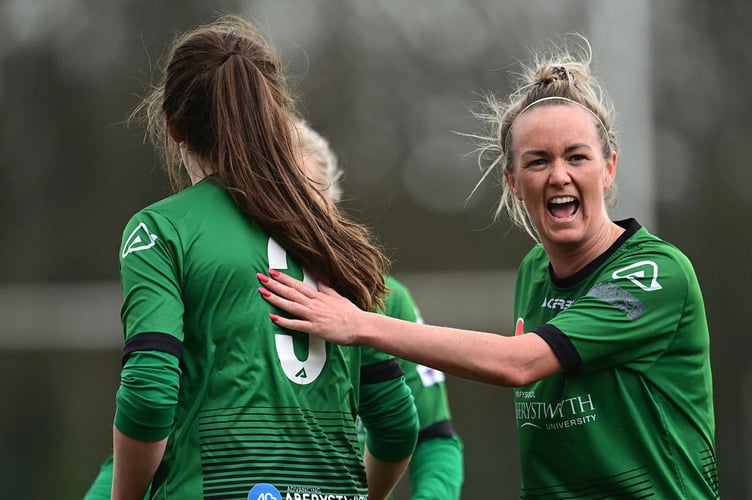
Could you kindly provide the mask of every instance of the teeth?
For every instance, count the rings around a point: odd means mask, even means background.
[[[549,203],[556,204],[562,204],[571,203],[576,201],[575,197],[571,196],[559,196],[552,198],[549,202]]]

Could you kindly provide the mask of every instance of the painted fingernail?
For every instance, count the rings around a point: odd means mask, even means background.
[[[258,290],[263,297],[267,297],[271,296],[271,293],[266,289],[262,287],[261,286]]]
[[[279,276],[280,276],[280,272],[276,270],[272,269],[270,269],[269,272],[270,275],[275,278]]]
[[[279,320],[279,316],[275,314],[271,314],[270,312],[269,316],[272,321],[277,322]]]
[[[257,274],[257,278],[263,283],[267,283],[269,280],[269,278],[265,275],[261,273],[255,273]]]

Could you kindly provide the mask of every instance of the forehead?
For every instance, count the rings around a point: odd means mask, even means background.
[[[548,103],[535,106],[518,116],[513,125],[511,149],[516,155],[523,149],[530,147],[543,148],[547,149],[556,145],[567,144],[575,142],[591,144],[595,148],[600,140],[596,119],[591,112],[580,106],[572,103]]]

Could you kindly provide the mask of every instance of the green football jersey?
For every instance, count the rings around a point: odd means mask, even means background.
[[[256,273],[279,268],[314,285],[305,273],[263,229],[241,213],[215,177],[211,177],[136,213],[125,229],[120,259],[124,300],[122,311],[125,339],[125,358],[132,352],[154,349],[181,355],[178,403],[165,454],[152,484],[152,498],[277,499],[317,498],[366,499],[368,490],[354,423],[360,402],[364,349],[333,345],[315,337],[281,329],[267,317],[275,309],[259,295]],[[384,354],[368,352],[369,364],[391,359]],[[399,365],[387,376],[382,368],[379,377],[400,379]]]
[[[676,248],[652,235],[632,219],[619,223],[627,230],[609,250],[576,274],[562,279],[551,278],[549,260],[540,244],[525,257],[518,272],[515,302],[516,334],[535,331],[549,343],[564,367],[563,372],[514,391],[522,470],[522,498],[573,499],[622,498],[696,499],[717,498],[718,490],[714,443],[714,419],[708,330],[701,291],[690,261]]]

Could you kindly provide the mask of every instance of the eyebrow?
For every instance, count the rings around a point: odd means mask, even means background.
[[[549,154],[548,150],[540,149],[531,149],[533,150],[528,150],[521,154],[521,158],[528,156],[545,156]],[[589,144],[585,143],[577,143],[566,147],[564,150],[564,153],[570,153],[575,150],[582,148],[588,149],[592,150],[593,149]]]

